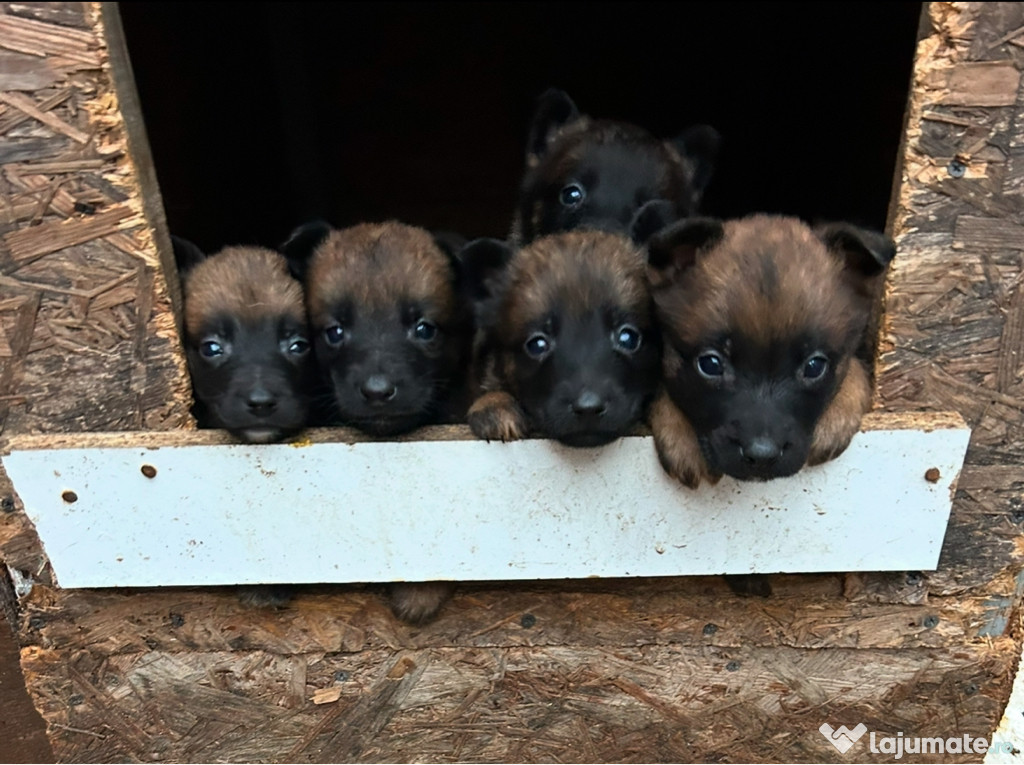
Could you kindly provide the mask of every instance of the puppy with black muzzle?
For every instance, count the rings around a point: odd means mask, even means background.
[[[427,230],[391,221],[334,230],[324,224],[312,224],[297,231],[284,250],[301,261],[302,249],[312,250],[305,271],[306,297],[318,364],[330,394],[336,421],[359,429],[373,436],[395,436],[427,424],[460,420],[466,408],[465,374],[471,342],[471,314],[460,295],[461,266],[449,247],[451,235],[436,238]],[[394,584],[391,589],[392,610],[403,620],[419,624],[432,618],[451,594],[451,585],[442,582]]]
[[[200,426],[224,428],[246,443],[269,443],[293,435],[306,425],[311,392],[315,381],[315,369],[308,334],[302,285],[290,275],[286,259],[272,250],[256,247],[229,247],[208,258],[191,242],[173,237],[175,252],[182,278],[185,316],[185,347],[196,399],[195,413]]]
[[[330,391],[337,421],[376,436],[398,435],[427,424],[449,421],[461,415],[464,375],[471,339],[471,317],[459,294],[460,267],[458,259],[423,229],[395,222],[362,224],[341,230],[327,230],[313,248],[306,272],[306,297],[318,364]]]
[[[892,242],[880,234],[839,223],[812,229],[795,218],[756,215],[739,220],[693,219],[676,223],[657,233],[648,243],[649,281],[664,339],[663,387],[652,408],[650,421],[659,458],[666,471],[691,489],[726,475],[742,480],[767,480],[794,474],[804,466],[822,463],[841,454],[859,429],[863,414],[871,407],[872,390],[868,368],[858,355],[888,266],[896,251]]]
[[[489,440],[511,441],[533,433],[576,447],[601,446],[628,433],[644,419],[659,376],[660,343],[644,278],[644,258],[638,246],[624,236],[600,231],[575,231],[543,237],[517,250],[497,240],[475,240],[462,253],[478,308],[479,333],[474,363],[480,394],[467,413],[470,427],[477,436]]]
[[[641,127],[620,121],[593,119],[579,112],[574,102],[562,90],[550,89],[540,97],[530,128],[526,156],[526,165],[510,237],[513,243],[524,244],[551,233],[587,228],[611,231],[627,235],[636,212],[651,200],[664,200],[677,220],[695,213],[709,181],[720,143],[719,133],[706,124],[692,127],[671,140],[659,140]]]
[[[290,274],[287,259],[272,250],[256,247],[229,247],[209,257],[188,240],[172,237],[177,264],[182,275],[185,316],[185,349],[195,396],[194,414],[200,427],[224,428],[245,443],[270,443],[292,436],[306,425],[317,375],[308,334],[302,285]],[[283,605],[293,597],[291,587],[273,585],[238,588],[240,601],[254,607]]]

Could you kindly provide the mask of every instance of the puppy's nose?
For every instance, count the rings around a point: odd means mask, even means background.
[[[580,416],[600,416],[606,411],[607,405],[603,397],[591,390],[584,390],[572,404],[572,408],[575,413]]]
[[[248,410],[253,414],[259,416],[266,416],[272,413],[276,407],[276,396],[264,387],[259,387],[251,390],[247,396],[246,403]]]
[[[771,438],[759,436],[740,446],[740,453],[745,462],[753,466],[768,466],[776,462],[782,454],[782,447]]]
[[[363,397],[368,401],[372,403],[382,403],[391,400],[395,396],[397,391],[395,385],[390,379],[383,375],[372,375],[364,381],[360,387],[360,391]]]

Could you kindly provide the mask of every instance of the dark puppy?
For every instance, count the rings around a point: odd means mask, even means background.
[[[290,436],[305,426],[316,376],[307,329],[302,286],[290,275],[285,258],[270,250],[253,247],[231,247],[207,258],[193,243],[172,236],[177,263],[182,274],[185,314],[185,347],[195,395],[194,413],[200,426],[224,428],[246,443],[268,443]],[[294,593],[288,586],[239,587],[239,600],[252,607],[285,605]]]
[[[468,421],[476,436],[490,440],[511,441],[532,433],[580,447],[600,446],[628,433],[644,416],[658,379],[660,348],[644,276],[643,256],[637,246],[623,236],[599,231],[577,231],[543,237],[517,251],[494,239],[471,242],[462,254],[478,302],[481,331],[474,363],[481,393],[469,410]]]
[[[426,424],[457,418],[471,336],[471,317],[459,294],[459,265],[457,259],[440,246],[428,231],[392,221],[329,231],[314,248],[306,273],[306,298],[319,368],[330,389],[338,421],[379,437],[404,433]]]
[[[595,120],[581,113],[566,93],[552,88],[540,98],[531,126],[527,146],[526,165],[510,240],[522,244],[551,233],[586,228],[614,231],[626,234],[637,210],[650,200],[666,200],[675,220],[695,213],[712,172],[720,141],[719,134],[709,126],[694,126],[672,140],[659,140],[637,125],[609,120]]]
[[[757,215],[736,221],[694,219],[675,224],[656,234],[649,243],[649,279],[664,338],[663,389],[652,407],[651,424],[660,460],[667,472],[689,487],[715,482],[724,474],[743,480],[764,480],[791,475],[803,467],[833,459],[845,450],[871,403],[872,392],[868,368],[857,356],[889,261],[895,254],[894,244],[882,235],[841,223],[813,230],[794,218]]]
[[[454,235],[436,238],[423,229],[394,222],[363,224],[335,232],[317,223],[297,233],[286,248],[291,253],[313,244],[306,274],[306,294],[318,361],[330,392],[337,420],[376,436],[398,435],[423,425],[462,418],[466,407],[464,378],[471,340],[471,315],[460,295],[460,265],[448,247]],[[403,620],[419,624],[433,617],[453,591],[450,584],[442,583],[405,583],[391,587],[392,610]]]
[[[315,370],[308,337],[302,285],[290,275],[285,258],[271,250],[254,247],[231,247],[207,258],[189,242],[174,237],[175,252],[183,277],[185,320],[185,347],[196,399],[196,416],[201,426],[225,428],[242,441],[262,444],[279,440],[300,430],[306,423]]]

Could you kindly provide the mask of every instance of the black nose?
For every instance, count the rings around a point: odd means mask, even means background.
[[[364,381],[360,387],[361,394],[368,402],[386,402],[393,398],[397,393],[396,387],[390,379],[383,375],[372,375]]]
[[[264,388],[255,388],[249,392],[246,402],[248,408],[251,413],[260,416],[266,416],[270,414],[275,410],[277,402],[275,396],[268,390]]]
[[[740,446],[740,453],[745,462],[752,466],[769,466],[776,462],[782,454],[783,448],[771,438],[759,436]]]
[[[572,404],[572,408],[575,413],[580,416],[600,416],[606,411],[607,405],[603,397],[596,393],[590,390],[584,390]]]

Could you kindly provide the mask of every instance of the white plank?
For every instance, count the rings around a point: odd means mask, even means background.
[[[36,528],[62,587],[87,587],[422,580],[483,580],[869,570],[931,570],[936,566],[948,518],[952,489],[961,467],[970,433],[966,426],[925,430],[886,429],[860,433],[840,460],[764,484],[726,480],[691,492],[663,475],[649,437],[629,437],[599,449],[575,450],[541,439],[493,445],[474,440],[263,445],[138,446],[15,450],[2,460]],[[931,467],[940,473],[936,483],[924,479]],[[143,464],[157,469],[153,479],[142,474]],[[72,504],[61,498],[68,490],[78,495]]]

